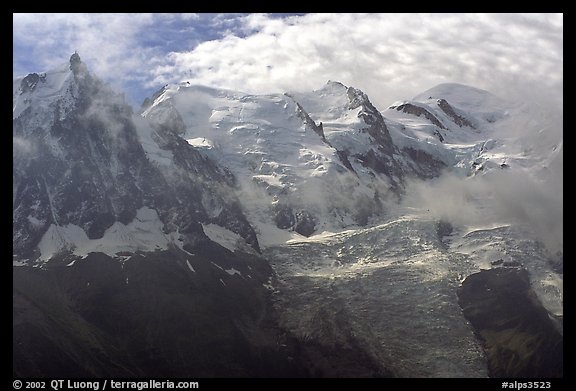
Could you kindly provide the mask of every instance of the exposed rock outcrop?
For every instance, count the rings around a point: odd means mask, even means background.
[[[459,303],[465,316],[469,319],[477,335],[482,342],[488,359],[490,377],[525,378],[555,378],[563,376],[563,337],[554,325],[553,321],[530,287],[528,272],[524,269],[510,268],[495,268],[470,275],[463,282],[458,291]]]
[[[420,117],[422,116],[429,120],[433,124],[437,126],[442,129],[448,129],[440,121],[436,116],[424,108],[410,103],[405,103],[395,107],[396,111],[400,111]]]
[[[444,99],[438,99],[437,101],[438,105],[453,121],[455,123],[460,127],[466,126],[474,129],[476,128],[469,120],[462,116],[456,113],[453,107]]]

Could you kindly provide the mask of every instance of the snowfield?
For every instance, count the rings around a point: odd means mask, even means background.
[[[57,226],[52,224],[41,240],[38,246],[41,254],[38,260],[40,262],[46,262],[55,255],[65,250],[80,256],[85,256],[92,252],[102,252],[113,257],[119,252],[152,251],[168,249],[169,244],[181,246],[178,233],[165,234],[162,229],[164,224],[160,220],[156,211],[146,207],[142,207],[138,211],[134,220],[127,225],[117,222],[107,229],[102,238],[96,239],[89,239],[82,228],[72,224],[64,226]]]

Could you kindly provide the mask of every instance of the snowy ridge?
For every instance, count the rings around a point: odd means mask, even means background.
[[[35,257],[35,248],[39,242],[47,255],[53,242],[54,250],[75,247],[79,253],[84,248],[104,248],[107,244],[85,240],[99,238],[107,232],[111,248],[116,248],[120,242],[132,243],[134,248],[155,249],[132,236],[132,232],[123,231],[144,204],[157,211],[167,231],[174,233],[183,228],[186,244],[205,237],[199,224],[217,222],[243,237],[248,244],[258,251],[257,238],[234,197],[232,175],[202,155],[172,130],[155,129],[149,121],[135,114],[122,95],[115,92],[106,84],[90,74],[76,52],[67,64],[44,74],[32,74],[16,80],[13,87],[14,105],[13,133],[14,147],[13,191],[14,253],[29,260]],[[165,240],[151,240],[161,248],[166,248]],[[52,239],[41,242],[47,232]],[[158,227],[149,227],[155,235]]]
[[[59,103],[60,115],[61,119],[75,102],[74,98],[77,87],[74,82],[74,78],[68,62],[48,72],[39,74],[30,74],[37,76],[33,78],[29,76],[15,79],[13,85],[13,119],[18,118],[28,107],[34,107],[35,111],[45,111]],[[38,126],[43,127],[47,127],[46,121],[51,118],[43,118],[38,120]]]
[[[360,119],[358,115],[362,109],[360,106],[350,110],[350,100],[348,96],[348,88],[339,82],[329,81],[323,88],[309,93],[290,93],[289,96],[293,97],[295,101],[299,102],[307,111],[311,118],[317,123],[322,123],[325,136],[332,146],[340,150],[348,150],[351,154],[358,153],[364,153],[373,146],[368,134],[360,131],[366,127],[366,123]]]
[[[417,95],[411,100],[399,102],[383,111],[382,137],[366,130],[378,114],[361,91],[330,80],[324,87],[308,93],[294,92],[283,94],[256,95],[183,83],[167,86],[157,93],[140,117],[133,118],[138,139],[148,159],[168,176],[174,172],[175,155],[158,131],[158,127],[167,127],[185,143],[233,174],[237,193],[242,198],[242,207],[253,226],[263,231],[260,235],[268,244],[323,232],[336,232],[361,226],[377,225],[387,218],[386,204],[398,198],[398,190],[412,166],[420,151],[425,153],[423,160],[435,159],[460,176],[484,174],[487,169],[502,169],[512,165],[529,170],[536,161],[511,140],[499,136],[498,132],[507,126],[507,120],[520,109],[482,90],[458,84],[442,84]],[[67,106],[61,102],[74,102],[76,82],[68,63],[48,73],[14,80],[13,91],[15,120],[30,106],[40,113],[49,113],[51,105]],[[240,235],[217,224],[206,223],[203,230],[211,239],[232,250],[241,246]],[[222,204],[203,195],[202,204],[213,221],[222,211]],[[56,157],[60,155],[58,142],[47,134],[45,140]],[[386,167],[377,159],[383,148],[388,150]],[[31,226],[40,226],[43,222],[33,216],[27,216]],[[128,242],[133,240],[115,223],[116,236],[126,235]],[[63,237],[82,237],[72,228]],[[541,165],[553,164],[553,156],[547,155]],[[408,104],[415,108],[407,111],[396,109]],[[306,226],[302,231],[295,228],[303,221]],[[44,114],[38,121],[50,122]],[[59,224],[53,211],[54,228]],[[287,235],[281,234],[276,228],[289,231]],[[59,237],[50,229],[55,242]],[[61,247],[69,246],[63,238]]]
[[[485,113],[497,113],[502,112],[503,108],[509,107],[510,103],[496,96],[485,90],[457,83],[442,83],[419,94],[412,98],[413,101],[425,102],[430,100],[445,99],[453,106],[472,114]]]
[[[301,232],[332,230],[358,224],[366,224],[370,218],[378,214],[379,198],[390,197],[399,179],[395,174],[383,175],[362,164],[363,155],[378,154],[378,145],[365,129],[369,126],[363,118],[365,108],[360,99],[368,99],[359,92],[336,82],[330,82],[323,88],[308,94],[299,93],[255,95],[182,83],[165,87],[152,104],[141,115],[157,126],[168,123],[179,124],[177,131],[186,142],[231,171],[237,179],[244,208],[254,227],[274,224]],[[306,230],[295,228],[302,219],[308,221]]]
[[[397,102],[382,112],[386,118],[405,126],[401,129],[413,137],[450,144],[462,144],[478,142],[492,136],[495,123],[509,117],[509,112],[515,108],[511,103],[503,100],[483,90],[458,84],[441,84],[418,95],[411,100]],[[411,105],[414,109],[404,109],[403,105]],[[426,111],[416,113],[419,109]],[[440,123],[435,123],[436,119]]]
[[[498,169],[512,166],[531,168],[543,166],[537,162],[542,156],[526,153],[527,147],[518,141],[518,135],[509,135],[508,128],[518,126],[516,122],[527,114],[523,106],[499,98],[484,90],[455,83],[444,83],[415,96],[411,101],[398,101],[382,112],[388,121],[390,132],[395,144],[402,148],[408,147],[426,151],[443,162],[455,172],[464,176],[482,173],[484,169]],[[423,115],[398,110],[406,103],[427,111],[441,122],[442,128]]]
[[[329,156],[327,149],[314,133],[306,132],[303,122],[296,116],[297,107],[290,99],[282,95],[270,95],[258,96],[202,87],[181,85],[166,88],[164,92],[142,115],[154,123],[159,123],[177,114],[183,118],[186,127],[183,139],[192,140],[191,145],[199,146],[212,145],[216,150],[211,154],[227,164],[230,168],[241,177],[250,176],[256,171],[264,172],[277,166],[285,178],[295,178],[300,171],[311,170],[326,171],[321,161],[314,167],[306,167],[307,161],[301,161],[300,147],[306,145],[311,149],[324,148],[324,153]],[[273,157],[278,161],[267,161]],[[293,182],[285,181],[288,186]]]

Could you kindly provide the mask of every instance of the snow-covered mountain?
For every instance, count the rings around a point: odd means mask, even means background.
[[[69,64],[41,75],[32,74],[14,82],[13,108],[13,190],[14,254],[20,258],[47,260],[59,251],[70,249],[85,256],[87,250],[96,248],[111,255],[119,251],[152,250],[156,247],[166,249],[169,243],[180,247],[206,237],[200,224],[217,224],[230,229],[258,250],[256,235],[244,216],[232,191],[234,178],[185,142],[169,132],[156,131],[132,112],[121,96],[115,93],[87,71],[76,53]]]
[[[140,375],[155,367],[159,376],[174,356],[182,362],[168,372],[179,377],[196,367],[200,376],[335,376],[486,377],[502,367],[517,347],[503,344],[501,356],[486,352],[470,308],[486,298],[469,289],[462,281],[487,269],[523,270],[527,274],[501,273],[487,276],[490,284],[505,278],[531,290],[515,300],[530,302],[526,313],[548,314],[541,328],[529,330],[531,337],[545,340],[513,365],[516,376],[557,354],[562,332],[562,236],[554,219],[562,197],[538,189],[560,185],[552,174],[562,161],[562,140],[535,132],[521,137],[513,128],[534,126],[525,105],[507,102],[486,91],[458,84],[442,84],[380,111],[362,91],[331,80],[316,91],[258,95],[182,83],[164,86],[135,113],[123,98],[89,72],[77,53],[58,69],[13,80],[13,258],[15,285],[15,374]],[[64,356],[53,368],[35,364],[35,340]],[[203,344],[220,347],[202,363],[195,356]],[[557,368],[546,368],[537,373],[557,376]],[[53,311],[63,314],[63,322],[50,321]],[[510,333],[525,326],[509,321]],[[541,141],[539,148],[530,148],[536,138]],[[101,355],[87,354],[95,348]]]
[[[384,118],[362,91],[330,81],[321,89],[308,94],[296,93],[269,95],[255,95],[191,85],[184,83],[164,87],[141,115],[153,123],[155,128],[171,127],[190,144],[228,170],[237,178],[243,206],[251,221],[267,239],[266,233],[280,229],[287,229],[305,236],[320,232],[354,226],[364,226],[374,219],[386,214],[386,200],[397,200],[406,177],[435,177],[445,165],[424,150],[398,149],[393,143]]]

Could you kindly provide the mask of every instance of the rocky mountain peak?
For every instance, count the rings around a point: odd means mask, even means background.
[[[347,87],[342,83],[338,81],[330,80],[329,79],[326,83],[326,87],[341,88],[342,88],[346,89]]]
[[[81,63],[81,59],[78,53],[76,52],[72,54],[70,58],[70,63],[71,65],[79,63]]]
[[[392,154],[394,149],[393,143],[383,117],[379,111],[372,103],[364,92],[353,87],[347,87],[347,95],[350,102],[349,106],[350,110],[361,108],[361,110],[357,115],[369,126],[365,129],[376,142],[379,149],[387,154]]]
[[[86,74],[88,73],[88,70],[86,66],[81,60],[80,55],[76,52],[70,56],[70,68],[75,76]]]
[[[366,94],[362,91],[353,87],[348,87],[346,91],[350,102],[350,109],[354,109],[362,105],[368,105],[372,108],[374,107],[370,102]]]
[[[21,93],[32,92],[40,81],[45,82],[46,76],[45,74],[41,75],[40,75],[36,73],[31,73],[29,74],[21,80]]]

